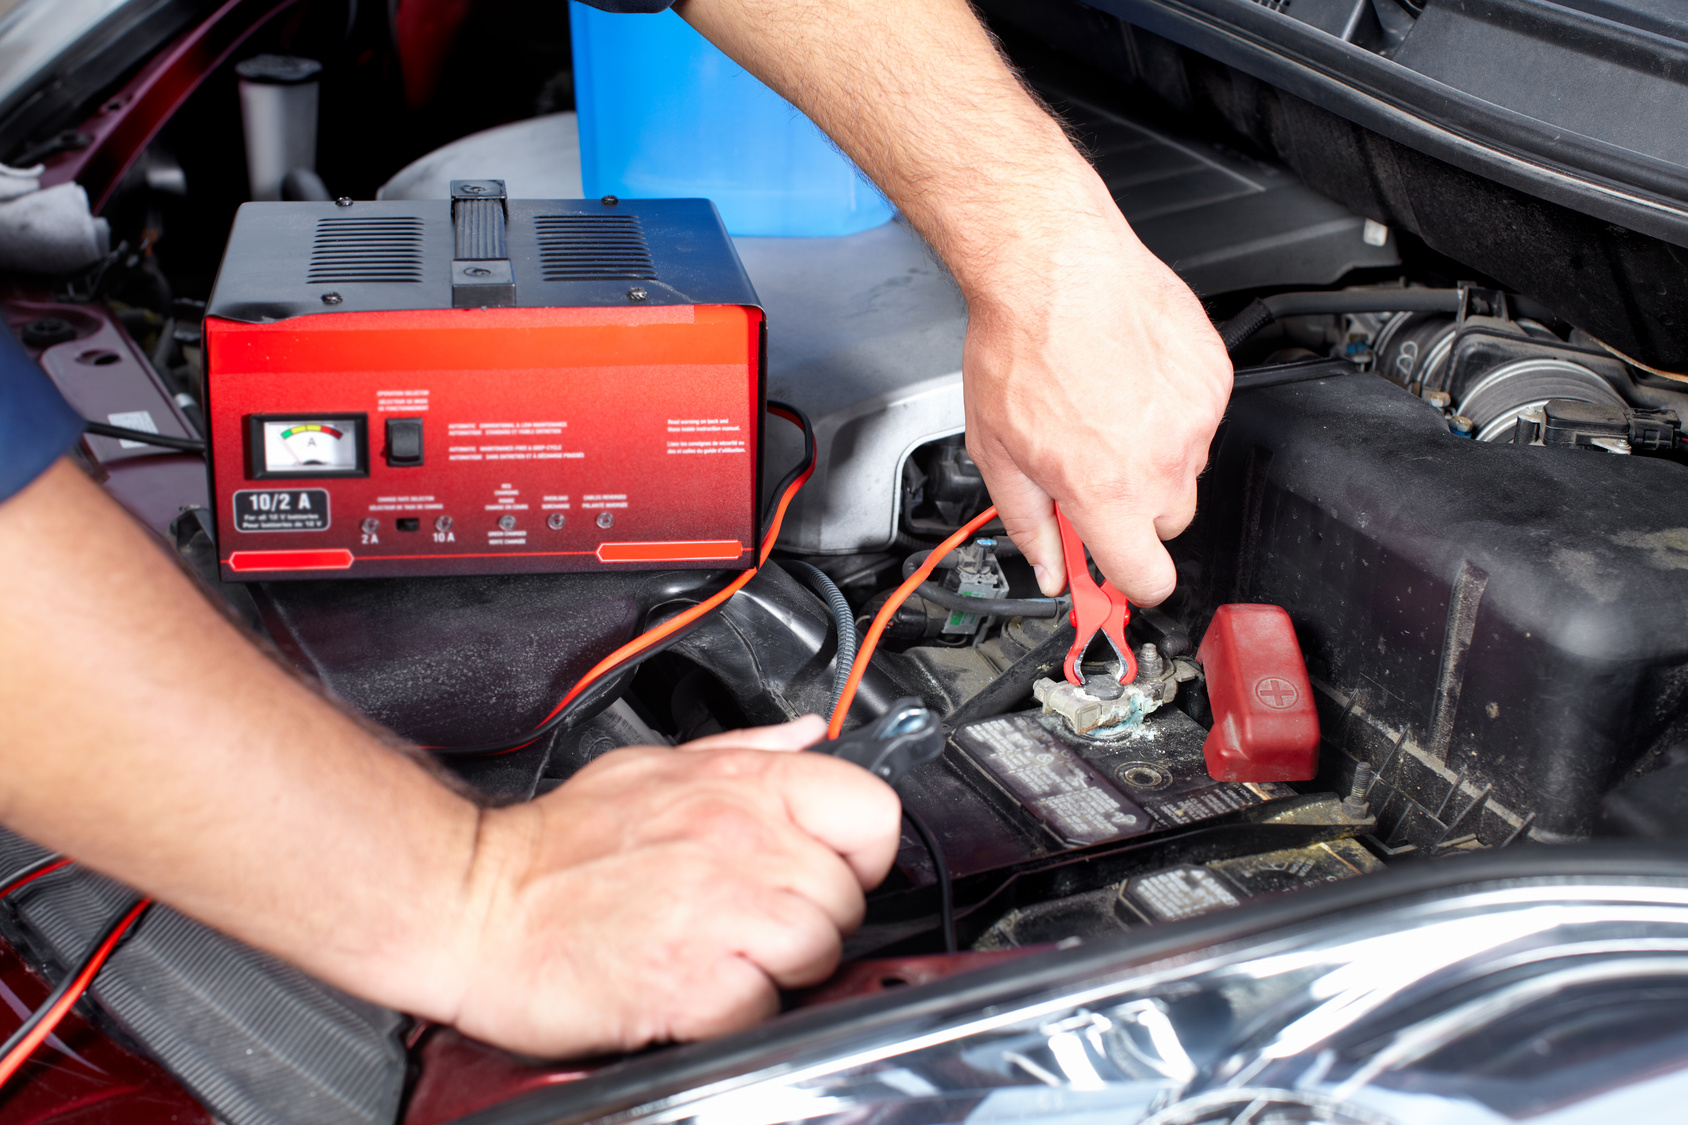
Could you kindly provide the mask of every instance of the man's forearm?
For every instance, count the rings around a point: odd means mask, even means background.
[[[0,567],[13,595],[0,619],[0,822],[356,994],[530,1054],[595,1054],[733,1030],[777,1010],[776,988],[812,985],[834,966],[842,933],[860,922],[864,888],[882,880],[897,850],[899,816],[895,792],[863,769],[826,755],[793,753],[825,732],[819,719],[726,735],[684,748],[633,747],[604,755],[545,798],[479,813],[413,760],[382,742],[271,661],[222,617],[155,543],[74,467],[62,461],[21,493],[0,503]]]
[[[0,622],[0,823],[365,996],[414,1009],[428,1008],[427,986],[441,967],[416,961],[459,921],[442,915],[462,903],[479,819],[474,807],[282,670],[216,611],[148,537],[68,461],[61,461],[23,492],[0,505],[0,568],[12,593]]]
[[[1179,533],[1193,517],[1197,479],[1229,393],[1231,369],[1223,347],[1193,293],[1138,240],[1095,171],[1011,71],[965,0],[680,0],[678,11],[712,41],[807,113],[872,177],[947,263],[967,300],[970,318],[962,356],[968,444],[1007,531],[1025,553],[1046,595],[1066,585],[1056,506],[1072,521],[1104,573],[1134,602],[1151,606],[1172,593],[1176,571],[1161,541]]]
[[[680,0],[675,9],[702,33],[810,116],[889,196],[911,223],[934,245],[972,302],[1034,278],[1021,278],[1024,245],[1042,242],[1053,223],[1068,222],[1075,211],[1124,226],[1102,183],[1056,122],[1024,89],[965,0],[931,0],[915,5],[884,0]]]

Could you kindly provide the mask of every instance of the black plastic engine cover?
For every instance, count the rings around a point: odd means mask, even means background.
[[[1196,524],[1172,546],[1192,599],[1181,610],[1197,636],[1216,605],[1237,600],[1281,604],[1294,620],[1321,703],[1325,783],[1343,784],[1361,759],[1380,772],[1370,797],[1385,840],[1428,846],[1469,836],[1494,845],[1525,834],[1546,841],[1587,833],[1602,794],[1624,777],[1642,770],[1683,733],[1688,663],[1688,469],[1668,460],[1480,443],[1450,433],[1436,409],[1379,376],[1356,374],[1237,394],[1215,445]]]

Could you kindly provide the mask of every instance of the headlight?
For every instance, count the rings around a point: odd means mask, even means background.
[[[1015,1123],[1019,1125],[1285,1125],[1290,1122],[1469,1125],[1537,1120],[1559,1125],[1680,1120],[1688,1101],[1688,878],[1649,875],[1496,878],[1502,858],[1438,865],[1436,872],[1377,877],[1358,897],[1348,888],[1279,902],[1252,936],[1210,944],[1193,923],[1153,935],[1148,958],[1133,955],[1145,939],[1105,949],[1087,947],[953,981],[835,1013],[830,1037],[814,1011],[815,1028],[752,1033],[766,1045],[730,1043],[667,1053],[582,1084],[562,1100],[527,1103],[509,1122],[604,1121],[698,1125]],[[676,1068],[706,1080],[685,1089],[637,1091],[638,1074],[668,1078]],[[1538,870],[1559,856],[1524,860]]]

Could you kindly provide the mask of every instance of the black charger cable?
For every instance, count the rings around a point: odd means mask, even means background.
[[[169,436],[85,419],[84,427],[86,432],[104,437],[166,448],[178,451],[202,454],[206,453],[206,443],[202,440]]]
[[[935,870],[940,903],[940,922],[945,952],[951,954],[958,952],[958,945],[954,911],[953,881],[945,854],[935,835],[920,817],[904,804],[903,816],[919,838],[929,854]]]

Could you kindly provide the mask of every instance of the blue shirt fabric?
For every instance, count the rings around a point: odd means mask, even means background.
[[[0,502],[20,491],[73,446],[85,424],[10,331],[0,330]]]

